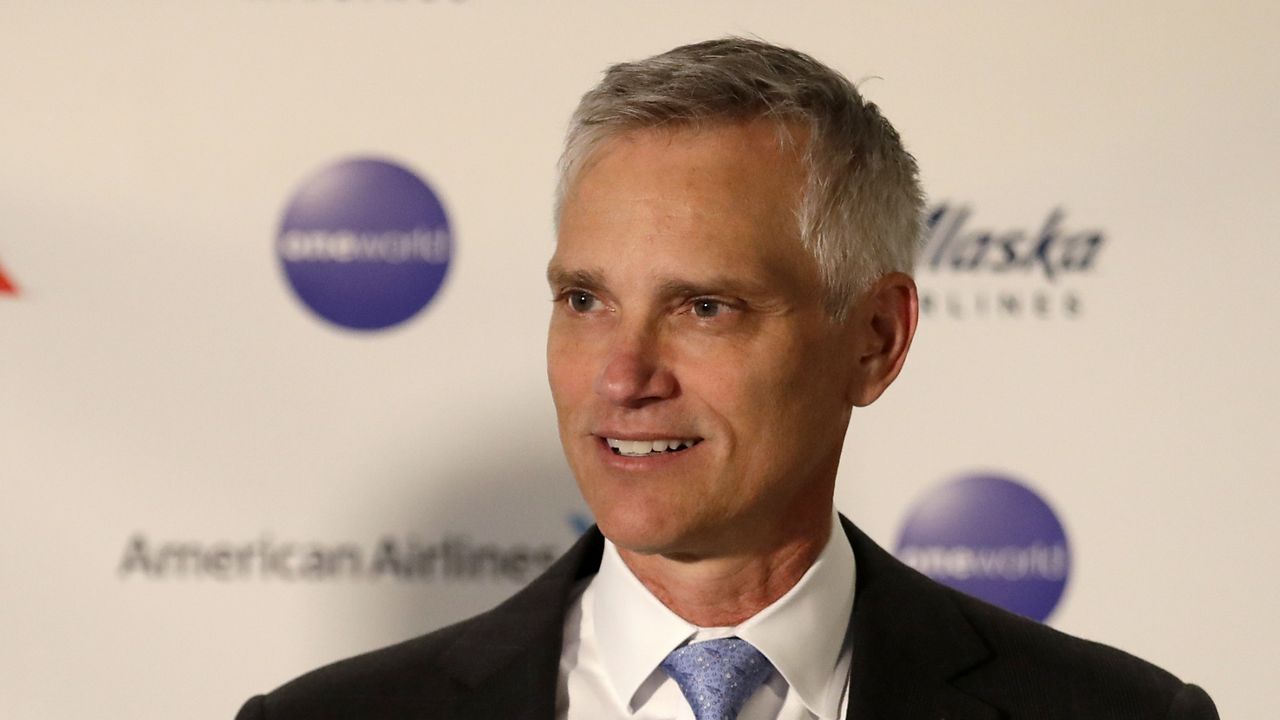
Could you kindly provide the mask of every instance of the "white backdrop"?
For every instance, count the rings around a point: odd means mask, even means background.
[[[753,34],[802,49],[848,74],[896,125],[920,163],[932,202],[969,207],[971,229],[1036,231],[1056,207],[1067,231],[1098,231],[1106,238],[1090,270],[1048,279],[1042,271],[919,271],[919,284],[934,299],[902,378],[880,403],[853,418],[837,504],[889,548],[910,505],[944,479],[986,469],[1022,478],[1053,504],[1071,539],[1074,571],[1053,626],[1123,647],[1209,689],[1226,718],[1270,718],[1279,672],[1274,508],[1280,506],[1275,309],[1280,303],[1274,198],[1280,193],[1278,5],[1260,2],[704,2],[424,0],[230,0],[223,2],[7,2],[0,19],[0,267],[18,291],[0,294],[0,519],[0,713],[7,717],[229,718],[242,700],[321,663],[428,630],[495,604],[528,573],[352,576],[126,570],[131,542],[239,549],[433,546],[442,554],[485,548],[533,558],[565,548],[575,536],[570,517],[585,511],[560,456],[543,364],[554,164],[569,111],[606,65],[722,34]],[[294,297],[273,252],[282,214],[297,184],[322,166],[367,154],[392,159],[425,177],[450,212],[455,255],[441,293],[414,319],[381,333],[344,330],[319,318]],[[991,311],[1012,294],[1023,311]]]

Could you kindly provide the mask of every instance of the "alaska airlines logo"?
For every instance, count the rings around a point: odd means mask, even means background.
[[[1107,242],[1104,233],[1096,228],[1071,226],[1063,209],[1054,207],[1038,225],[1027,227],[992,226],[975,222],[970,206],[943,202],[931,208],[926,218],[925,246],[918,267],[926,284],[921,289],[921,314],[956,319],[1040,317],[1079,317],[1083,312],[1083,297],[1074,282],[1092,273]]]
[[[0,295],[5,295],[16,296],[18,293],[18,289],[16,285],[9,277],[6,273],[3,266],[0,266]]]
[[[927,240],[924,256],[927,268],[934,271],[1012,273],[1041,273],[1046,280],[1055,281],[1064,275],[1085,273],[1091,270],[1105,241],[1101,232],[1096,230],[1066,232],[1063,227],[1064,212],[1060,209],[1052,210],[1036,232],[1017,228],[1001,230],[968,226],[971,210],[964,206],[951,206],[944,203],[933,209],[927,219]]]

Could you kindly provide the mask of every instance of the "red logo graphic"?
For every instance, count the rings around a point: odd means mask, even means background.
[[[0,295],[18,295],[18,288],[9,278],[5,272],[3,266],[0,266]]]

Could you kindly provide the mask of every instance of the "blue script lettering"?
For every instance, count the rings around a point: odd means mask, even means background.
[[[1001,232],[990,229],[967,227],[971,212],[968,207],[943,203],[933,207],[927,216],[926,244],[923,259],[929,269],[936,272],[991,272],[996,273],[1033,272],[1037,267],[1050,282],[1067,273],[1084,273],[1091,270],[1105,241],[1103,234],[1097,230],[1066,232],[1061,228],[1065,213],[1060,209],[1052,210],[1037,233],[1015,228]]]

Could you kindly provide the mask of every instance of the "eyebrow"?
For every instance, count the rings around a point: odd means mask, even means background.
[[[673,278],[664,280],[659,286],[659,294],[668,297],[689,297],[705,295],[721,295],[725,294],[750,296],[767,294],[767,287],[761,284],[727,276],[717,276],[698,281],[692,281]]]
[[[598,270],[591,269],[581,270],[568,270],[555,265],[548,266],[547,275],[548,283],[554,288],[575,287],[590,291],[599,291],[604,285],[602,278],[603,273]]]
[[[756,296],[769,294],[769,287],[765,284],[722,275],[696,281],[677,278],[662,279],[657,288],[658,294],[664,297],[693,297],[705,295],[733,295]],[[574,287],[593,292],[599,292],[605,288],[604,273],[597,269],[568,270],[559,266],[552,265],[548,268],[547,277],[549,284],[554,288]]]

